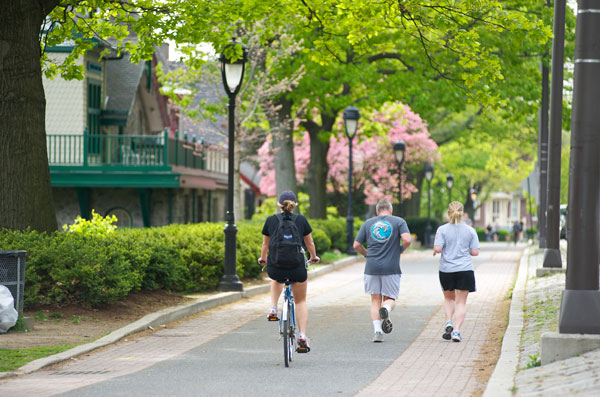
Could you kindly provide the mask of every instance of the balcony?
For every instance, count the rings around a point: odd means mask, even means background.
[[[183,173],[200,176],[221,178],[227,174],[227,155],[226,150],[172,138],[165,131],[156,135],[131,135],[71,134],[47,135],[47,149],[52,182],[53,186],[87,186],[86,180],[91,182],[91,186],[130,186],[149,187],[153,186],[172,187],[179,186],[179,176]]]

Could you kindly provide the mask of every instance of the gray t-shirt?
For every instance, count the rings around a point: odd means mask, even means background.
[[[440,271],[446,273],[465,271],[474,271],[470,251],[479,248],[479,241],[475,229],[463,223],[455,224],[446,223],[438,228],[436,233],[434,245],[442,247],[440,263]]]
[[[390,215],[383,215],[371,218],[364,222],[355,240],[360,243],[367,243],[367,251],[365,271],[364,273],[370,275],[378,275],[401,274],[400,264],[401,244],[401,234],[410,232],[404,219]]]

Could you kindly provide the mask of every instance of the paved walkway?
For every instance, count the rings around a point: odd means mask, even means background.
[[[408,396],[421,396],[468,395],[481,394],[485,386],[485,382],[477,377],[481,367],[479,360],[484,354],[483,350],[494,314],[500,303],[508,293],[514,282],[517,266],[521,253],[521,249],[509,248],[505,251],[496,253],[479,265],[476,270],[477,292],[469,295],[467,306],[467,316],[461,331],[463,343],[455,343],[444,341],[441,337],[443,325],[445,321],[442,307],[433,317],[421,334],[399,358],[371,384],[360,392],[361,396],[381,395]]]
[[[392,364],[361,391],[359,395],[387,392],[393,395],[466,395],[481,394],[485,386],[485,380],[478,377],[481,366],[479,360],[485,352],[484,348],[494,313],[513,285],[517,266],[523,246],[489,245],[490,251],[483,250],[476,272],[478,291],[469,297],[467,318],[462,329],[463,343],[455,343],[443,340],[441,336],[444,319],[441,309],[436,311],[421,333]],[[194,348],[202,346],[263,316],[268,297],[264,294],[203,312],[150,334],[129,337],[114,345],[84,355],[65,363],[16,378],[0,380],[0,395],[28,395],[45,396],[54,395],[141,371],[160,362],[177,357]],[[428,305],[441,305],[442,295],[436,282],[435,265],[421,253],[405,256],[406,261],[413,260],[431,268],[421,274],[404,274],[400,299],[392,318],[400,314],[395,311]],[[355,305],[368,307],[368,297],[358,294],[349,301],[347,296],[333,297],[332,291],[356,282],[362,275],[362,262],[311,281],[309,289],[309,302],[315,306]],[[394,322],[395,330],[403,325],[398,322]]]

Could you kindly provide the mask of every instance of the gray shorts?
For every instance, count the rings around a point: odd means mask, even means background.
[[[364,274],[364,285],[365,293],[370,294],[379,294],[397,300],[399,292],[401,274],[381,275],[372,275]]]

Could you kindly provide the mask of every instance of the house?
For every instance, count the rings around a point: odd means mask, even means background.
[[[501,229],[511,231],[515,221],[522,221],[527,229],[531,227],[527,209],[527,202],[521,193],[514,192],[510,193],[502,192],[491,192],[487,201],[479,206],[475,212],[474,221],[475,226],[481,228],[486,228],[487,224],[493,227],[497,226]]]
[[[92,209],[103,216],[113,214],[117,216],[119,226],[128,227],[157,226],[175,223],[224,220],[227,188],[227,154],[225,145],[186,141],[180,134],[181,122],[177,110],[169,106],[168,99],[160,93],[156,72],[157,62],[168,58],[168,46],[158,49],[151,60],[132,65],[127,55],[99,59],[104,43],[98,43],[97,47],[77,61],[85,70],[84,80],[45,79],[47,149],[58,225],[71,223],[76,216],[89,217]],[[59,62],[74,48],[66,44],[46,49],[49,56]]]

